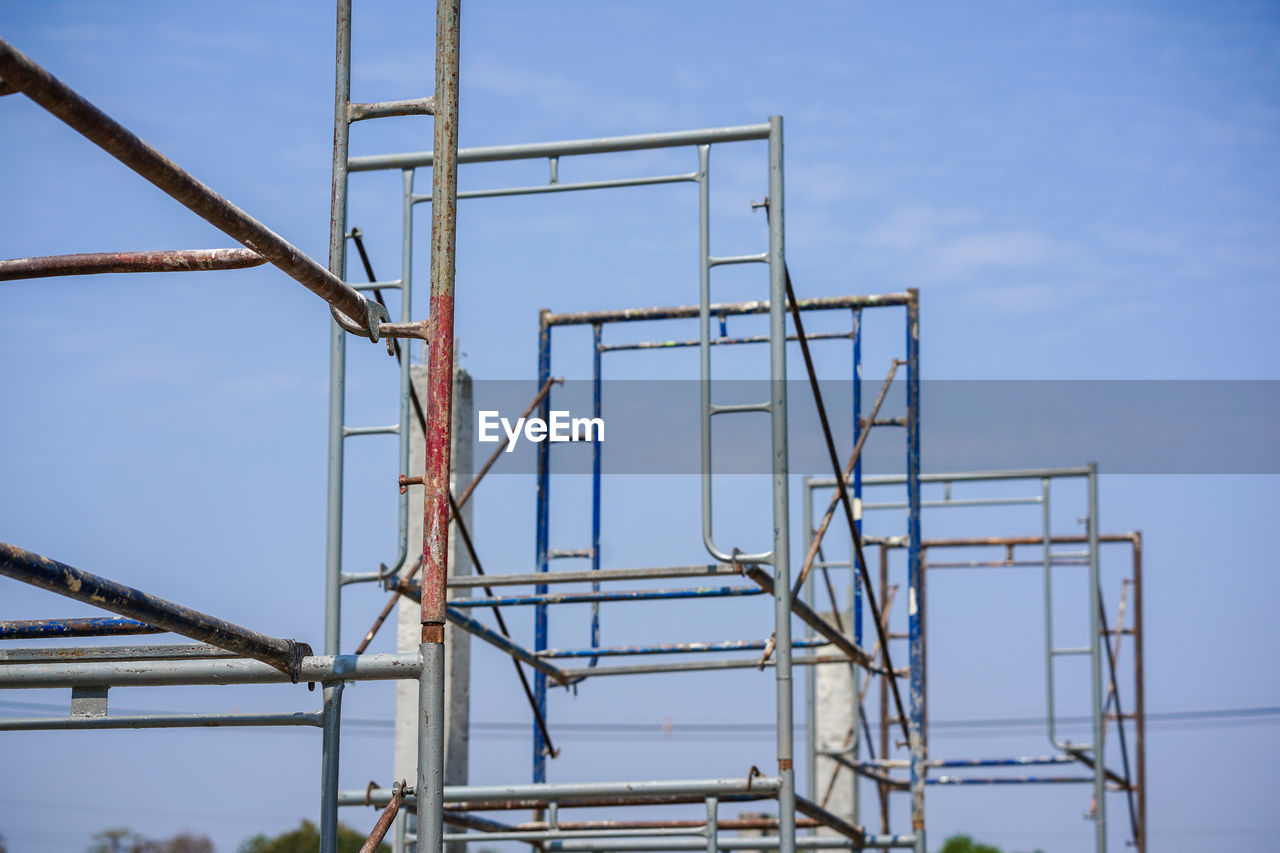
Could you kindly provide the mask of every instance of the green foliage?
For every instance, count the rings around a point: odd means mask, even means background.
[[[319,849],[320,836],[317,826],[310,821],[304,820],[298,829],[273,838],[259,835],[242,842],[238,853],[312,853]],[[358,853],[367,836],[339,823],[337,845],[338,853]],[[377,853],[391,853],[391,847],[383,842],[377,849]]]
[[[947,839],[938,853],[1001,853],[999,848],[974,841],[969,835],[956,835]]]
[[[94,843],[86,853],[215,853],[212,843],[207,837],[184,833],[167,840],[150,840],[126,828],[110,828],[97,833],[93,838]],[[0,844],[0,853],[4,850]]]

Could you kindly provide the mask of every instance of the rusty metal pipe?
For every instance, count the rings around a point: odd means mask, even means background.
[[[116,273],[174,272],[238,269],[262,265],[267,261],[255,251],[243,248],[168,250],[72,254],[0,260],[0,281],[19,280],[48,277]]]
[[[1138,821],[1137,848],[1140,853],[1148,851],[1147,840],[1145,733],[1145,695],[1144,691],[1143,628],[1142,537],[1138,531],[1131,534],[1132,548],[1132,569],[1134,614],[1135,746]]]
[[[388,319],[384,311],[279,235],[217,193],[138,137],[3,39],[0,39],[0,76],[45,109],[215,227],[264,258],[356,322],[373,340],[377,340],[379,322]]]
[[[361,847],[359,853],[375,853],[395,818],[404,799],[404,793],[405,781],[394,783],[391,800],[380,815],[367,839]]]
[[[288,675],[295,682],[299,680],[302,658],[313,654],[309,645],[291,640],[271,637],[197,611],[6,543],[0,543],[0,573],[7,576],[181,635],[216,646],[265,663]]]
[[[545,320],[547,325],[552,326],[681,319],[697,319],[700,315],[701,307],[697,305],[559,313],[546,313]],[[801,300],[798,307],[803,311],[829,310],[900,305],[906,305],[911,297],[909,293],[812,298]],[[744,302],[713,303],[708,307],[711,316],[731,316],[769,314],[770,300],[753,300]]]

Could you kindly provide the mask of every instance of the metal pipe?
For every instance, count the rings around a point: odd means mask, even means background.
[[[450,500],[450,476],[454,363],[454,284],[456,259],[460,1],[437,0],[435,67],[430,276],[430,334],[427,343],[428,390],[424,482],[424,532],[421,604],[423,670],[419,680],[418,758],[416,784],[416,848],[421,851],[440,851],[443,837],[443,802],[445,673],[444,634]]]
[[[292,640],[274,638],[166,600],[5,543],[0,543],[0,573],[13,578],[193,639],[208,643],[269,664],[297,681],[302,659],[312,653],[309,645]]]
[[[798,599],[793,599],[788,595],[791,611],[847,655],[849,659],[875,671],[882,671],[865,651],[856,645]],[[749,568],[747,572],[748,576],[776,598],[776,585],[771,577],[758,568]],[[781,645],[781,638],[777,644]]]
[[[706,811],[706,819],[705,828],[707,853],[718,853],[718,800],[713,796],[708,796],[705,801]]]
[[[12,620],[0,621],[0,640],[111,636],[165,633],[164,629],[133,619],[114,617],[89,617],[81,618],[31,620]],[[5,653],[0,649],[0,661]]]
[[[505,809],[504,801],[515,800],[542,803],[560,801],[563,809],[566,799],[585,802],[624,797],[641,804],[646,800],[678,795],[697,796],[699,803],[708,795],[751,794],[771,798],[781,790],[781,777],[755,776],[746,778],[711,778],[707,779],[545,783],[480,786],[445,786],[443,796],[450,809],[465,808],[458,803],[466,801],[468,810],[482,810],[469,805],[491,804]],[[365,805],[384,806],[390,799],[389,789],[375,788],[368,792],[364,790],[341,792],[340,805]],[[406,805],[417,798],[407,794]]]
[[[924,763],[927,757],[925,738],[925,623],[924,616],[925,598],[920,510],[920,380],[919,353],[919,310],[917,290],[911,289],[911,299],[907,306],[907,430],[906,481],[908,497],[908,602],[910,693],[909,747],[911,760],[911,816],[915,853],[926,853],[924,794],[927,771]],[[887,641],[882,641],[887,661]],[[891,684],[896,691],[896,681],[890,677]],[[865,570],[865,561],[860,560],[860,564]]]
[[[711,332],[710,247],[709,144],[701,144],[697,148],[698,160],[697,182],[698,186],[699,268],[699,303],[698,307],[700,392],[700,463],[701,529],[704,548],[717,560],[726,563],[736,563],[739,556],[737,551],[727,552],[714,543],[713,524],[712,432],[711,418],[718,411],[712,402],[711,359],[710,346]],[[772,557],[769,552],[741,556],[744,561],[768,563]],[[758,410],[767,407],[749,406],[748,410]],[[721,407],[719,411],[727,411],[736,407]]]
[[[1144,636],[1143,619],[1142,540],[1141,533],[1134,532],[1132,536],[1132,564],[1134,623],[1135,728],[1135,740],[1137,787],[1138,831],[1136,840],[1139,853],[1148,853],[1146,795],[1147,788],[1145,750],[1145,707],[1143,646]]]
[[[386,117],[434,115],[434,97],[368,103],[348,103],[346,120],[352,123],[363,120]]]
[[[291,679],[275,667],[255,660],[221,659],[135,662],[115,661],[37,663],[0,666],[0,689],[63,688],[86,686],[154,686],[220,684],[259,684],[286,683]],[[359,656],[310,656],[302,658],[297,682],[321,682],[410,679],[417,678],[421,666],[418,654],[377,654]]]
[[[852,400],[851,423],[852,427],[851,444],[856,446],[862,430],[862,308],[851,309]],[[864,642],[864,583],[870,589],[870,578],[864,580],[862,573],[854,571],[852,575],[853,601],[852,606],[853,642],[861,648]],[[855,463],[851,481],[855,528],[849,534],[860,542],[863,532],[863,506],[862,493],[863,460],[860,455]],[[856,758],[860,749],[857,729],[860,721],[866,725],[863,691],[857,688],[857,670],[850,672],[854,703],[851,713],[853,720],[851,739],[853,753]],[[851,817],[854,824],[861,826],[861,786],[856,775],[852,781],[852,802]],[[811,504],[811,495],[806,495],[806,504]],[[870,748],[870,731],[865,734]],[[886,799],[885,792],[879,791],[881,799]],[[824,578],[828,576],[827,568],[823,567]],[[867,673],[868,686],[873,674]],[[887,615],[889,603],[884,603]],[[892,669],[890,664],[885,669]]]
[[[768,138],[770,124],[756,124],[743,126],[589,139],[570,140],[557,142],[481,147],[457,150],[458,163],[492,162],[525,159],[537,159],[599,153],[646,150],[660,148],[763,139]],[[421,152],[354,157],[349,159],[349,170],[353,172],[433,166],[435,152]]]
[[[1095,836],[1097,853],[1105,853],[1107,845],[1106,826],[1106,777],[1104,723],[1100,621],[1101,615],[1100,584],[1098,493],[1096,463],[1090,463],[1088,479],[1088,529],[1090,560],[1089,578],[1092,709],[1093,715],[1093,758],[1094,762]]]
[[[643,568],[570,571],[559,571],[552,573],[492,574],[481,577],[469,576],[449,577],[447,587],[454,588],[492,586],[544,585],[554,583],[592,582],[598,580],[602,582],[697,577],[741,576],[750,564],[740,563],[732,566],[709,564]],[[538,447],[546,447],[548,443],[542,442]],[[545,594],[545,590],[534,594]]]
[[[236,658],[236,653],[205,644],[170,644],[142,646],[110,645],[68,647],[64,646],[9,648],[0,647],[0,665],[64,660],[72,661],[113,660],[117,661],[136,660],[169,660],[221,658]]]
[[[856,842],[861,842],[864,834],[862,829],[842,819],[816,804],[800,796],[796,796],[796,809],[808,817]]]
[[[378,848],[395,818],[404,798],[404,782],[397,782],[393,787],[393,793],[391,799],[378,819],[371,833],[360,849],[359,853],[376,853]]]
[[[889,692],[887,678],[881,678],[879,694],[879,732],[880,754],[887,757],[889,753]],[[887,631],[889,618],[888,603],[888,572],[889,554],[887,546],[881,545],[879,549],[879,580],[880,600],[885,602],[885,610],[882,618],[882,623]],[[888,833],[889,827],[888,786],[882,783],[878,784],[880,828],[882,833]],[[888,670],[888,659],[881,647],[881,658]]]
[[[540,830],[518,830],[502,832],[456,833],[449,833],[444,836],[445,843],[457,842],[465,844],[478,843],[497,843],[509,841],[526,842],[541,842],[568,839],[599,839],[704,836],[704,831],[700,828],[696,829],[675,827],[669,828],[656,828],[638,829],[605,829],[573,830],[548,829]]]
[[[1066,754],[1043,756],[1031,756],[1007,758],[952,759],[944,760],[928,760],[925,765],[932,768],[980,767],[1029,766],[1072,764],[1079,760],[1077,756]],[[910,761],[901,759],[881,759],[877,760],[856,760],[852,762],[862,767],[895,768],[909,769]]]
[[[240,248],[223,249],[169,250],[75,254],[0,260],[0,281],[19,280],[47,277],[97,274],[196,271],[238,269],[258,266],[266,263],[266,259],[250,249]]]
[[[358,323],[374,341],[378,336],[378,321],[386,319],[386,314],[339,278],[257,220],[247,214],[154,149],[7,42],[0,39],[0,75],[42,107],[218,229],[248,247]]]
[[[592,512],[590,558],[592,571],[597,572],[601,569],[600,541],[601,537],[602,465],[603,444],[599,436],[592,434]],[[593,419],[602,419],[602,366],[601,349],[602,327],[596,323],[593,328]],[[600,609],[598,600],[592,602],[590,637],[591,647],[600,646]],[[600,595],[600,582],[592,581],[592,593]],[[598,660],[593,657],[589,662],[588,667],[596,667]]]
[[[574,658],[598,656],[658,655],[665,654],[762,650],[775,644],[769,640],[749,640],[745,641],[696,642],[608,647],[601,647],[574,649],[551,649],[534,652],[537,658]],[[812,640],[801,638],[793,641],[793,648],[803,648],[822,647],[831,644],[826,639]]]
[[[996,470],[930,473],[921,473],[918,478],[922,484],[973,481],[1055,478],[1086,478],[1090,469],[1086,466],[1069,467]],[[868,486],[879,486],[903,484],[907,481],[906,475],[894,474],[886,475],[869,475],[864,478],[864,484]],[[834,478],[815,478],[812,483],[815,488],[824,487],[830,488],[836,485]]]
[[[786,367],[786,270],[784,236],[783,122],[781,116],[775,115],[769,118],[769,195],[773,208],[769,220],[770,320],[771,431],[772,473],[772,518],[773,526],[772,557],[775,604],[774,612],[777,653],[775,672],[777,715],[777,759],[780,787],[778,797],[779,853],[794,853],[796,796],[793,760],[793,712],[791,614],[793,607],[790,564],[789,478]]]
[[[549,554],[550,470],[549,441],[538,444],[537,453],[535,539],[535,594],[544,595],[549,591],[543,579],[549,575]],[[550,418],[551,331],[547,321],[548,311],[544,308],[539,314],[538,363],[538,382],[548,390],[539,403],[539,416],[545,421]],[[535,724],[532,743],[531,776],[535,783],[546,782],[546,757],[548,749],[543,732]],[[548,640],[547,610],[545,606],[537,606],[534,614],[535,650],[546,649]],[[534,672],[535,716],[546,721],[547,689],[545,674]],[[584,579],[593,581],[599,573],[591,570]]]
[[[710,661],[683,661],[664,663],[611,666],[598,666],[594,668],[568,668],[560,670],[570,682],[580,681],[589,677],[604,676],[738,669],[758,669],[777,665],[773,660],[764,661],[762,668],[760,660],[751,658]],[[792,666],[847,663],[849,659],[844,655],[823,654],[824,655],[792,656]]]
[[[1099,611],[1100,635],[1098,641],[1106,653],[1108,687],[1103,708],[1102,733],[1105,739],[1108,719],[1107,712],[1113,704],[1117,721],[1116,730],[1128,810],[1130,821],[1131,839],[1135,844],[1139,833],[1136,807],[1133,792],[1133,785],[1124,719],[1128,716],[1124,713],[1120,695],[1116,669],[1116,659],[1122,637],[1121,628],[1125,605],[1123,591],[1120,600],[1120,612],[1117,622],[1117,631],[1114,651],[1109,638],[1111,634],[1105,614],[1105,606],[1099,589]]]
[[[461,608],[544,605],[613,602],[699,598],[743,597],[763,594],[763,590],[757,587],[734,586],[675,589],[641,590],[609,592],[599,591],[485,598],[453,599],[448,601],[448,606]]]
[[[123,715],[96,717],[77,716],[63,717],[0,719],[0,731],[71,730],[101,730],[171,728],[306,726],[323,727],[322,714],[314,712],[291,713],[135,715]]]
[[[567,680],[559,669],[541,659],[535,654],[452,607],[446,609],[446,617],[449,622],[532,667],[545,677],[549,675],[562,685],[567,685]]]
[[[335,314],[330,327],[328,451],[327,460],[325,596],[324,652],[335,656],[340,652],[342,536],[343,519],[346,338]],[[329,231],[329,274],[341,280],[346,276],[347,161],[349,133],[347,111],[350,97],[351,22],[352,0],[336,0],[334,135],[331,168],[331,201]],[[335,840],[321,853],[334,853]]]
[[[628,853],[646,851],[704,850],[706,841],[699,839],[665,838],[661,839],[621,839],[604,843],[587,840],[570,840],[557,843],[557,849],[577,853]],[[796,849],[839,849],[843,850],[899,848],[913,848],[913,835],[884,835],[880,836],[867,836],[860,844],[848,838],[840,836],[812,836],[793,839]],[[780,850],[781,841],[777,836],[760,838],[746,837],[729,837],[720,840],[719,847],[721,851],[738,850]]]
[[[602,345],[599,351],[607,352],[655,349],[667,349],[700,346],[700,340],[671,340]],[[721,336],[708,340],[711,346],[769,343],[770,339],[769,335],[757,335],[733,338]],[[810,333],[807,337],[808,341],[821,340],[846,340],[852,337],[848,332]],[[799,341],[797,335],[788,335],[786,339],[790,342]]]
[[[543,185],[460,191],[458,195],[459,200],[479,198],[509,197],[550,193],[644,186],[689,182],[696,178],[690,174],[660,176],[565,183],[555,182]],[[415,197],[415,201],[429,201],[429,197]]]
[[[1035,498],[1027,498],[1012,497],[1008,498],[926,500],[921,502],[921,508],[965,507],[1000,506],[1038,504],[1039,500]],[[908,508],[907,502],[877,502],[864,504],[863,509],[867,511],[878,510],[903,509]]]
[[[546,323],[551,326],[648,321],[698,318],[701,313],[701,305],[621,309],[547,314]],[[908,292],[899,293],[810,298],[798,301],[801,311],[813,311],[906,305],[911,298]],[[727,303],[710,303],[710,314],[720,317],[767,314],[772,311],[769,299]]]
[[[320,851],[337,851],[337,802],[339,775],[341,720],[341,703],[344,683],[340,681],[323,686],[321,779],[320,806]]]
[[[929,785],[992,785],[1037,784],[1063,784],[1092,783],[1095,779],[1091,776],[1071,777],[1045,777],[1023,776],[997,777],[968,777],[940,776],[926,780]]]

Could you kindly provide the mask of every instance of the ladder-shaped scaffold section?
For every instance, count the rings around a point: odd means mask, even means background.
[[[925,769],[952,771],[928,776],[925,784],[937,786],[1076,784],[1092,786],[1090,815],[1095,822],[1095,849],[1107,850],[1106,791],[1124,794],[1129,841],[1140,850],[1146,850],[1144,718],[1141,585],[1141,537],[1139,533],[1098,534],[1097,468],[1092,465],[1072,468],[922,474],[920,481],[941,494],[918,503],[922,510],[1036,507],[1039,535],[930,538],[921,542],[921,572],[908,578],[909,619],[918,620],[923,653],[926,575],[937,570],[1011,568],[1041,569],[1043,590],[1044,662],[1046,690],[1046,734],[1055,751],[1052,755],[925,759]],[[880,800],[880,833],[889,833],[890,819],[887,794],[908,789],[909,781],[895,774],[911,762],[889,757],[891,717],[882,675],[878,750],[869,732],[863,704],[875,673],[868,673],[862,684],[853,681],[853,726],[841,749],[819,747],[816,717],[810,716],[807,742],[810,758],[809,795],[825,808],[837,771],[845,767],[875,786]],[[1065,656],[1085,656],[1090,660],[1089,719],[1093,737],[1087,743],[1074,743],[1060,737],[1056,664]],[[1086,568],[1083,586],[1089,642],[1081,646],[1061,647],[1055,638],[1054,569],[1073,566]],[[1083,482],[1085,534],[1054,534],[1049,502],[1053,482]],[[1129,544],[1133,555],[1129,576],[1121,580],[1116,622],[1110,628],[1106,616],[1100,565],[1100,545]],[[909,547],[905,536],[867,537],[867,545],[880,549],[880,597],[885,609],[871,616],[888,624],[894,589],[888,582],[889,552]],[[1006,483],[1034,484],[1038,491],[1029,495],[985,494],[952,496],[954,488]],[[1133,637],[1132,694],[1121,690],[1117,664],[1124,636]],[[909,508],[909,501],[882,498],[861,504],[866,513],[883,516]],[[805,513],[811,517],[813,493],[836,486],[832,478],[805,478]],[[904,477],[870,476],[861,484],[880,493],[904,487]],[[1086,768],[1086,774],[1008,774],[1008,769],[1069,766]],[[1109,721],[1114,720],[1120,770],[1109,768],[1105,760]],[[819,755],[836,762],[830,779],[820,778],[814,769]],[[912,658],[912,679],[925,680],[922,655]],[[816,677],[811,669],[807,687],[811,709],[817,704]],[[824,567],[848,568],[849,560],[829,560]],[[961,559],[975,554],[975,549],[996,550],[996,556],[978,552],[981,559]],[[1004,768],[995,775],[974,775],[973,770]],[[1134,706],[1126,713],[1125,695],[1132,695]],[[859,788],[855,784],[852,794],[856,810]],[[861,755],[862,738],[870,754]],[[1130,611],[1131,626],[1124,625]]]
[[[546,159],[549,177],[547,183],[459,192],[458,199],[485,198],[686,183],[697,186],[699,210],[699,304],[684,307],[541,315],[539,336],[538,409],[544,420],[550,415],[552,394],[551,337],[556,325],[590,325],[593,330],[594,417],[601,416],[601,361],[606,352],[662,346],[698,346],[704,393],[701,403],[703,538],[716,565],[692,567],[705,574],[720,565],[735,574],[746,574],[758,586],[699,591],[697,597],[768,594],[774,597],[776,660],[779,776],[784,779],[779,844],[792,844],[794,788],[791,737],[791,613],[817,626],[823,644],[837,645],[845,659],[872,661],[850,638],[795,598],[801,585],[793,585],[789,563],[786,392],[786,343],[803,338],[799,312],[849,309],[854,323],[849,333],[818,333],[808,339],[852,339],[857,357],[862,309],[869,307],[904,306],[907,310],[906,358],[908,386],[918,388],[918,312],[915,292],[882,296],[788,300],[790,285],[785,262],[781,118],[775,117],[762,124],[657,134],[461,149],[458,153],[459,164]],[[611,593],[600,587],[612,574],[600,564],[601,447],[595,442],[593,457],[591,541],[583,547],[553,549],[550,540],[550,448],[546,442],[538,446],[537,507],[533,594],[450,601],[450,619],[461,625],[460,612],[475,607],[534,606],[535,634],[532,650],[510,642],[507,652],[535,666],[534,783],[546,782],[546,758],[551,752],[545,729],[547,679],[574,682],[591,676],[738,666],[740,661],[598,666],[598,658],[647,652],[600,646],[599,604],[610,601],[694,597],[690,590],[645,590]],[[711,425],[714,417],[747,411],[770,414],[771,494],[774,540],[769,551],[748,555],[715,540],[712,532]],[[714,256],[710,244],[710,152],[715,145],[754,140],[768,142],[767,178],[768,248],[761,253],[738,256]],[[710,398],[712,347],[754,343],[770,346],[770,399],[745,406],[719,405]],[[590,181],[561,181],[562,158],[660,148],[692,148],[697,160],[689,172]],[[745,303],[712,303],[711,271],[720,266],[757,263],[769,266],[769,283],[765,298]],[[606,343],[602,329],[610,323],[682,318],[699,320],[698,337],[684,342]],[[548,606],[568,603],[587,603],[593,608],[589,648],[574,650],[547,649]],[[348,172],[399,170],[404,177],[404,207],[433,200],[412,190],[413,170],[435,165],[434,152],[351,157]],[[551,560],[578,559],[589,560],[590,593],[556,594],[547,585],[574,572],[550,572]],[[726,329],[730,315],[768,315],[769,334],[731,338]],[[908,415],[878,422],[908,427],[907,470],[912,479],[918,470],[918,417]],[[681,645],[677,652],[746,649],[753,640]],[[588,658],[587,665],[576,669],[555,668],[548,657]],[[474,586],[503,585],[504,576],[449,580]],[[898,840],[923,849],[923,823],[920,831]],[[468,618],[469,630],[479,637],[484,627]],[[789,335],[786,316],[790,308],[797,326]],[[918,394],[909,395],[908,412],[916,412]],[[712,317],[720,322],[720,335],[712,334]],[[408,586],[410,596],[421,587]]]

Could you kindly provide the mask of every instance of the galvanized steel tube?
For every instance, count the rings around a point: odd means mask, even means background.
[[[777,650],[775,673],[777,710],[777,750],[778,772],[781,782],[778,798],[779,810],[779,850],[783,853],[795,851],[795,791],[792,706],[791,625],[789,478],[787,435],[786,340],[786,273],[784,235],[783,127],[781,115],[769,118],[769,180],[770,348],[772,451],[773,535],[772,552]]]

